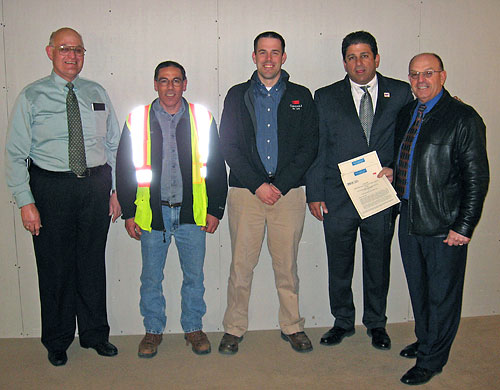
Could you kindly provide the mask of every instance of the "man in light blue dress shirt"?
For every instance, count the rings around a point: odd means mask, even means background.
[[[66,351],[74,338],[77,320],[81,347],[94,349],[102,356],[113,356],[117,354],[117,348],[108,342],[109,330],[106,309],[105,245],[111,216],[114,222],[122,213],[114,189],[114,175],[115,157],[120,135],[120,129],[108,95],[101,85],[78,76],[83,67],[85,50],[81,35],[73,29],[62,28],[52,33],[46,51],[54,69],[50,75],[30,84],[21,91],[11,114],[6,143],[6,169],[7,183],[21,212],[22,224],[33,236],[39,282],[42,323],[42,342],[48,351],[48,359],[55,366],[65,365],[67,358]],[[74,174],[69,166],[67,98],[70,88],[74,91],[78,104],[84,143],[86,167],[83,174]]]

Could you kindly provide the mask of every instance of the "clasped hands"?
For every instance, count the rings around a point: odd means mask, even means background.
[[[264,183],[260,186],[259,186],[255,192],[256,196],[264,203],[268,205],[273,205],[281,198],[282,194],[280,190],[271,183]]]

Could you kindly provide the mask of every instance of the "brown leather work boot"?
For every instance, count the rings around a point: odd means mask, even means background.
[[[154,357],[157,353],[158,346],[162,341],[162,334],[158,334],[146,333],[146,334],[139,344],[138,355],[141,358],[150,358]]]
[[[189,342],[192,346],[192,351],[198,355],[207,354],[211,352],[211,346],[206,334],[200,330],[195,332],[185,333],[184,337],[186,341],[186,345],[189,345]]]
[[[298,352],[309,352],[313,350],[313,347],[310,340],[307,335],[303,332],[299,332],[292,334],[287,335],[281,332],[281,336],[283,340],[288,341],[293,349]]]
[[[239,337],[228,333],[224,333],[219,346],[219,352],[223,354],[228,354],[233,355],[237,353],[238,351],[238,344],[243,340],[243,336]]]

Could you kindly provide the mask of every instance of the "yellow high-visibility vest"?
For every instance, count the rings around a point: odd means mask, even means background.
[[[136,207],[135,222],[144,230],[151,232],[152,212],[150,202],[150,186],[152,178],[151,156],[150,117],[151,105],[137,107],[129,115],[126,122],[131,135],[133,160],[136,171],[136,177],[138,185],[135,203]],[[206,188],[206,167],[209,151],[209,132],[213,118],[210,112],[204,106],[189,103],[191,146],[192,174],[193,208],[193,214],[196,225],[205,227],[208,203]]]

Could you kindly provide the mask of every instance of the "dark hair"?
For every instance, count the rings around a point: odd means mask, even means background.
[[[376,40],[371,34],[365,31],[357,31],[351,33],[344,37],[342,44],[342,54],[344,61],[346,58],[346,53],[349,46],[356,44],[366,44],[370,46],[372,52],[374,57],[378,54],[378,50]]]
[[[175,67],[181,70],[183,80],[186,80],[186,74],[185,70],[183,66],[177,62],[169,60],[170,61],[165,61],[158,64],[155,70],[154,76],[154,80],[158,82],[158,76],[160,69],[168,67]]]
[[[421,53],[419,54],[418,54],[413,57],[412,58],[409,63],[409,67],[415,58],[421,55],[430,55],[435,57],[438,61],[440,68],[440,70],[444,70],[444,65],[442,60],[439,55],[438,55],[435,53]]]
[[[267,31],[259,34],[254,40],[254,52],[256,53],[258,41],[262,38],[272,38],[279,39],[281,43],[282,51],[284,54],[285,50],[285,41],[283,37],[278,33],[273,31]]]

